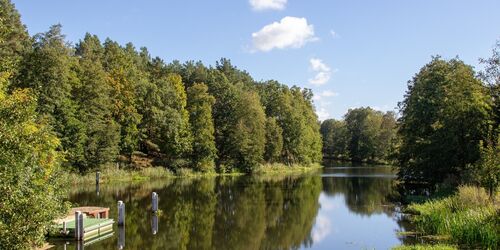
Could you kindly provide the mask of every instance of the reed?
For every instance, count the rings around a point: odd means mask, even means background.
[[[154,167],[146,168],[139,170],[130,170],[120,169],[112,167],[106,167],[101,170],[100,181],[101,183],[118,182],[125,182],[145,180],[165,178],[174,177],[174,174],[169,170],[165,168],[161,167]],[[62,172],[63,178],[65,180],[70,184],[95,183],[95,173],[91,173],[85,174]]]
[[[413,221],[416,225],[418,230],[425,234],[447,236],[454,243],[474,248],[497,249],[500,245],[500,206],[489,198],[484,189],[473,187],[465,186],[459,188],[456,194],[447,198],[429,201],[422,204],[413,204],[408,207],[408,211],[414,213]]]
[[[458,249],[454,246],[450,245],[439,244],[435,245],[427,245],[424,244],[420,245],[406,245],[398,246],[391,249],[394,250],[454,250]]]

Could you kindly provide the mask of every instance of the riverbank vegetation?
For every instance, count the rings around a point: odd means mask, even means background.
[[[430,199],[421,204],[416,203],[409,206],[407,210],[415,214],[412,219],[420,233],[437,236],[442,239],[469,248],[496,249],[500,246],[500,211],[498,190],[500,178],[499,124],[500,56],[500,43],[497,42],[492,58],[484,60],[486,70],[478,74],[471,67],[458,59],[444,60],[439,57],[434,57],[431,62],[424,66],[409,83],[405,98],[399,105],[401,116],[398,120],[398,130],[396,158],[398,163],[398,178],[403,186],[416,185],[425,187],[428,199],[436,193],[446,193],[445,190],[457,190],[452,196]],[[405,195],[415,194],[415,190],[403,188]]]
[[[64,211],[60,185],[62,177],[74,178],[80,174],[88,174],[101,169],[107,173],[103,166],[116,165],[122,170],[113,170],[114,178],[129,180],[169,176],[173,173],[182,176],[245,173],[268,171],[266,166],[274,166],[269,171],[287,170],[287,166],[314,166],[320,162],[322,144],[318,120],[312,102],[312,90],[288,86],[275,81],[256,81],[245,71],[239,69],[223,58],[212,67],[191,61],[166,63],[159,57],[153,57],[145,47],[137,49],[130,43],[122,45],[108,38],[102,42],[96,35],[88,34],[74,45],[66,40],[61,25],[54,25],[46,32],[30,36],[20,19],[20,15],[9,0],[0,0],[0,148],[0,249],[29,248],[40,245],[51,221]]]
[[[443,199],[431,200],[421,204],[412,204],[407,208],[407,212],[414,214],[412,220],[416,225],[418,230],[428,235],[438,235],[450,242],[456,244],[470,248],[493,249],[497,249],[500,245],[500,202],[500,194],[496,194],[496,201],[492,202],[486,191],[482,188],[463,186],[458,188],[457,194]]]
[[[426,203],[410,205],[410,210],[417,213],[415,221],[421,233],[449,237],[455,244],[494,248],[498,247],[499,238],[498,219],[500,210],[497,204],[500,179],[500,137],[500,42],[497,42],[491,58],[479,60],[484,66],[484,71],[476,72],[473,67],[456,58],[449,60],[436,56],[417,73],[408,83],[408,88],[403,101],[398,104],[399,110],[398,116],[391,112],[384,113],[368,108],[358,108],[349,110],[342,120],[326,120],[320,125],[323,141],[323,153],[325,157],[360,162],[393,162],[396,166],[403,200]],[[471,190],[479,190],[480,187],[485,189],[479,203],[470,197]],[[471,186],[458,188],[464,185]]]
[[[406,245],[398,246],[391,249],[394,250],[456,250],[459,249],[454,246],[441,244],[432,245],[428,244],[423,244],[419,245]]]

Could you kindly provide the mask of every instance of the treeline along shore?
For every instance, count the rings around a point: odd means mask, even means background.
[[[321,161],[321,139],[318,120],[312,104],[312,92],[308,89],[289,87],[276,81],[257,82],[246,72],[238,69],[227,59],[222,59],[213,67],[204,65],[200,62],[178,62],[166,63],[158,57],[152,57],[146,48],[137,49],[130,43],[122,46],[108,38],[102,43],[97,36],[88,34],[74,46],[69,45],[61,31],[61,25],[54,25],[48,32],[29,37],[22,26],[18,26],[12,60],[7,65],[11,66],[10,76],[4,89],[9,93],[24,91],[35,99],[32,104],[39,123],[49,128],[58,140],[57,150],[64,153],[63,169],[84,173],[93,171],[109,163],[118,163],[123,166],[140,167],[163,166],[175,171],[180,168],[190,168],[197,171],[207,172],[216,171],[222,173],[236,171],[250,173],[262,163],[302,164],[307,165]]]
[[[288,172],[294,167],[300,171],[319,167],[323,156],[354,161],[391,163],[396,166],[403,196],[406,201],[426,202],[409,206],[419,234],[444,236],[448,243],[474,248],[500,249],[500,208],[498,190],[500,182],[500,41],[494,46],[492,58],[481,59],[484,70],[477,72],[458,58],[448,60],[435,56],[408,83],[408,89],[398,107],[399,113],[376,111],[368,107],[350,109],[342,120],[327,120],[320,123],[314,109],[312,91],[274,81],[256,81],[247,72],[232,65],[229,59],[222,58],[211,67],[199,62],[167,62],[130,43],[123,45],[108,38],[103,40],[92,34],[87,34],[75,44],[70,44],[63,35],[61,25],[53,25],[47,32],[30,36],[11,0],[0,0],[0,249],[27,249],[43,245],[46,235],[54,220],[67,212],[70,204],[64,202],[68,185],[64,177],[85,175],[100,170],[114,175],[116,169],[131,169],[124,178],[134,180],[134,173],[163,177],[172,173],[183,175],[254,173],[269,171],[275,174]],[[409,185],[424,185],[427,196],[418,196]]]

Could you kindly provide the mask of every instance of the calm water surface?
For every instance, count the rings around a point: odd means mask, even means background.
[[[122,199],[126,205],[126,224],[124,230],[119,229],[115,223],[114,233],[108,238],[95,242],[85,242],[86,246],[77,246],[73,243],[65,245],[59,241],[56,249],[137,249],[389,249],[404,242],[396,233],[404,230],[397,207],[389,199],[394,193],[394,175],[390,167],[350,167],[342,165],[328,167],[317,173],[303,176],[259,177],[222,177],[191,180],[181,179],[166,180],[126,185],[101,185],[97,195],[95,186],[83,187],[73,191],[69,200],[82,206],[91,205],[111,207],[110,216],[116,220],[117,216],[116,202]],[[159,207],[163,212],[158,216],[151,215],[151,194],[154,190],[160,196]]]

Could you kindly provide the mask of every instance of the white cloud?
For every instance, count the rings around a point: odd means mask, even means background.
[[[326,90],[321,92],[317,94],[316,93],[313,97],[313,100],[318,101],[323,99],[323,97],[334,97],[339,95],[339,93],[330,90]],[[322,104],[325,104],[325,102],[322,102]]]
[[[267,52],[273,49],[299,48],[305,45],[307,43],[319,39],[314,36],[314,29],[313,25],[308,24],[306,18],[302,18],[286,16],[279,21],[281,22],[274,22],[265,26],[259,31],[252,33],[253,48],[255,50]]]
[[[329,71],[331,70],[327,65],[323,63],[321,59],[316,58],[312,58],[311,60],[310,58],[310,64],[313,71]]]
[[[284,9],[287,2],[287,0],[249,0],[249,2],[253,9],[258,11],[263,10],[282,10]]]
[[[325,237],[329,235],[331,231],[331,223],[328,217],[324,215],[321,214],[317,216],[314,227],[312,231],[312,238],[315,243],[322,241]]]
[[[334,30],[330,30],[330,33],[333,38],[337,38],[338,36],[338,35]]]
[[[321,92],[321,96],[327,97],[331,97],[338,96],[339,94],[333,91],[329,90],[324,90],[326,91]]]
[[[338,206],[334,201],[329,198],[322,192],[321,194],[320,192],[319,200],[318,198],[321,207],[321,211],[331,211],[337,208],[338,208]]]
[[[310,66],[312,70],[312,71],[316,72],[316,75],[311,79],[309,79],[309,84],[320,85],[327,83],[331,77],[332,71],[325,63],[323,63],[321,59],[315,58],[311,58],[310,61]]]
[[[329,112],[324,108],[320,108],[320,109],[316,111],[317,116],[318,114],[318,119],[321,121],[328,119],[330,116]]]
[[[331,72],[319,72],[313,77],[315,78],[309,79],[309,83],[312,84],[316,85],[320,85],[324,84],[329,81],[329,80],[331,76]]]

